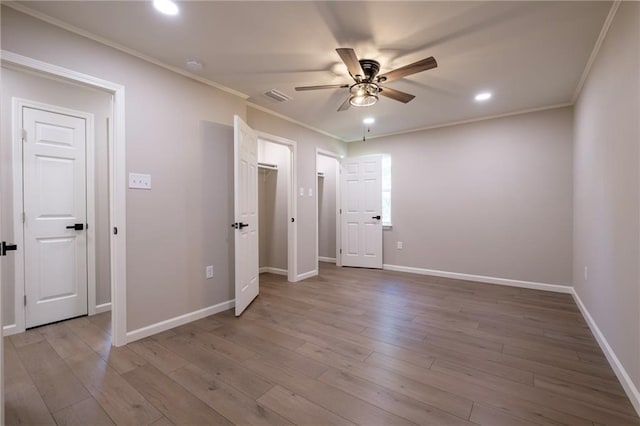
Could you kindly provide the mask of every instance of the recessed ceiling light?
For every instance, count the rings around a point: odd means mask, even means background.
[[[488,92],[483,92],[476,95],[475,98],[476,101],[484,101],[488,100],[492,97],[492,93]]]
[[[169,15],[178,15],[179,9],[177,5],[174,1],[170,0],[153,0],[153,4],[156,10],[164,14]]]
[[[368,118],[364,118],[363,121],[364,124],[373,124],[375,121],[376,120],[372,117],[366,117]]]

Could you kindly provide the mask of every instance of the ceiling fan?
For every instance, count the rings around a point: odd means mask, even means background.
[[[347,67],[350,75],[354,80],[356,84],[342,84],[311,86],[295,87],[295,91],[302,91],[326,89],[349,88],[350,94],[337,111],[347,110],[351,105],[363,107],[375,104],[378,100],[378,94],[400,102],[407,103],[416,97],[415,96],[401,91],[386,87],[382,87],[380,83],[387,82],[437,67],[437,63],[434,57],[430,57],[396,69],[378,76],[380,68],[379,62],[371,59],[359,59],[352,48],[339,48],[335,50]]]

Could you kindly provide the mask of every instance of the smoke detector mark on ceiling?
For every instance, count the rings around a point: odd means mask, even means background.
[[[289,101],[293,99],[292,97],[286,94],[275,89],[272,89],[264,93],[265,95],[274,100],[278,102],[285,102]]]

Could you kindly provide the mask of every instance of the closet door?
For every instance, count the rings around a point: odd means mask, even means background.
[[[259,274],[258,255],[259,251],[258,228],[258,197],[257,136],[253,130],[237,116],[234,116],[234,210],[235,223],[231,226],[235,227],[235,314],[239,317],[259,293]]]

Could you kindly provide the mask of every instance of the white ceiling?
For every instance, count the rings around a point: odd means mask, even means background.
[[[486,2],[264,2],[179,2],[180,14],[173,17],[157,14],[150,2],[84,1],[75,2],[29,1],[23,5],[177,67],[185,68],[185,60],[194,56],[206,66],[196,74],[248,95],[249,101],[347,140],[359,139],[363,132],[362,117],[373,116],[376,120],[370,135],[385,134],[570,102],[610,8],[611,2],[578,1]],[[429,56],[436,56],[438,68],[389,83],[389,87],[415,94],[416,98],[407,105],[384,98],[371,108],[352,108],[344,113],[335,111],[347,96],[347,89],[295,93],[294,86],[345,83],[352,82],[334,50],[338,47],[353,47],[361,58],[377,59],[382,65],[381,73]],[[262,94],[270,89],[277,89],[295,98],[287,103],[276,103]],[[474,94],[485,90],[493,92],[494,98],[482,105],[473,101]]]

